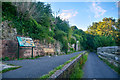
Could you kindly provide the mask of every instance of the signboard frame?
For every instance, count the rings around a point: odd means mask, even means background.
[[[35,47],[35,45],[32,39],[33,38],[20,37],[17,36],[17,39],[20,47]]]
[[[32,56],[31,56],[33,59],[33,49],[35,46],[35,45],[32,39],[33,38],[29,38],[21,37],[17,36],[18,46],[18,55],[17,53],[18,56],[17,56],[19,60],[19,52],[20,47],[32,47]],[[32,42],[33,44],[33,46],[28,46],[30,45],[26,46],[28,45],[23,46],[25,45],[21,46],[22,42],[23,41],[19,39],[21,38],[24,38],[25,41],[23,42],[25,43],[27,39],[30,39],[31,41],[31,42],[30,42],[27,44],[32,44],[30,43]]]

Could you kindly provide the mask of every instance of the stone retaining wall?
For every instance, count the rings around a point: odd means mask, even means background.
[[[11,59],[15,58],[13,59],[17,58],[18,48],[18,44],[17,40],[0,40],[0,42],[3,42],[1,43],[0,44],[1,45],[2,45],[0,49],[1,52],[0,53],[2,53],[2,56],[3,58],[8,57]],[[39,55],[40,56],[51,55],[49,54],[53,55],[58,53],[56,53],[56,49],[59,49],[60,48],[56,48],[55,45],[56,44],[43,44],[38,40],[34,40],[35,46],[37,47],[33,48],[33,55],[34,57]],[[24,58],[31,57],[32,53],[32,48],[30,47],[20,47],[19,52],[19,56],[20,58]],[[47,49],[49,49],[49,52],[47,52]]]
[[[111,63],[118,67],[120,63],[120,46],[112,46],[108,47],[101,47],[97,48],[97,52],[98,56],[109,61]]]
[[[0,58],[10,57],[8,58],[13,59],[13,58],[15,59],[17,58],[18,48],[18,42],[16,36],[24,37],[28,37],[26,36],[17,35],[17,30],[11,26],[13,25],[9,24],[11,23],[11,21],[7,21],[7,20],[3,22],[2,21],[1,27],[2,25],[2,29],[0,29],[0,32],[2,32],[2,36],[0,36]],[[34,57],[39,55],[40,56],[42,55],[43,56],[47,54],[49,55],[50,54],[54,55],[55,51],[56,52],[59,54],[61,53],[60,48],[60,43],[56,41],[52,44],[45,42],[45,40],[43,41],[37,40],[33,40],[35,44],[36,47],[33,49],[34,53],[33,54]],[[32,48],[30,47],[21,47],[19,51],[19,57],[22,58],[31,57],[32,52]],[[48,47],[49,48],[49,52],[45,51]]]
[[[87,52],[82,52],[84,53],[80,55],[72,61],[64,66],[61,70],[56,71],[50,78],[54,79],[61,78],[70,78],[70,75],[73,71],[76,66],[77,63],[81,63],[83,59],[83,55],[87,54],[85,53]]]

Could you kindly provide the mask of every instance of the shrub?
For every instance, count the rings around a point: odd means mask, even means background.
[[[9,57],[2,58],[4,59],[2,60],[6,61],[10,60]]]

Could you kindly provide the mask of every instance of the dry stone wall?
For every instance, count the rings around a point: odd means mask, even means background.
[[[97,48],[97,52],[98,56],[107,60],[111,63],[115,65],[115,66],[119,66],[120,62],[120,46],[112,46],[108,47],[101,47]]]

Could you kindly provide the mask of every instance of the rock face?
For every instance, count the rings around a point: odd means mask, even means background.
[[[76,43],[71,45],[72,44],[68,43],[69,49],[68,47],[68,52],[71,52],[70,48],[71,48],[76,51],[77,51],[81,50],[80,43],[79,41],[76,41]]]
[[[1,35],[3,36],[0,36],[0,58],[10,57],[8,58],[10,59],[14,59],[12,58],[16,59],[18,54],[17,55],[18,51],[18,42],[16,36],[27,37],[25,36],[17,35],[17,33],[16,29],[11,27],[10,23],[12,22],[9,21],[5,21],[1,23],[2,27],[1,29],[0,27],[0,32],[2,32],[2,34],[0,34]],[[60,48],[60,43],[56,41],[54,42],[56,43],[50,44],[46,43],[45,41],[43,42],[39,40],[33,40],[35,44],[35,46],[37,47],[33,48],[33,55],[34,57],[39,55],[39,56],[43,55],[42,56],[46,55],[46,53],[49,55],[49,52],[51,53],[50,54],[54,55],[56,52],[59,54],[61,53]],[[31,57],[32,53],[32,48],[30,47],[20,47],[19,53],[19,57],[22,58]],[[46,52],[46,50],[47,49],[51,50],[51,51]]]
[[[11,27],[10,22],[11,24],[11,21],[7,21],[7,20],[3,22],[2,21],[0,32],[2,33],[0,37],[0,43],[1,47],[0,50],[0,54],[1,56],[0,57],[7,57],[8,55],[12,57],[11,58],[16,55],[15,52],[16,54],[17,46],[17,42],[16,37],[17,33],[16,29]]]
[[[61,46],[59,42],[57,40],[54,45],[56,47],[54,49],[57,54],[61,54]]]
[[[114,64],[115,66],[119,66],[120,62],[120,46],[111,46],[109,47],[101,47],[97,48],[97,53],[99,56],[100,57],[106,59],[110,62]]]
[[[77,45],[79,45],[79,41],[77,41],[76,44],[76,51],[78,51],[79,50],[79,46]]]
[[[1,31],[2,29],[1,33],[2,31],[2,36],[0,36],[0,39],[9,40],[15,40],[16,38],[17,33],[16,28],[12,28],[10,24],[12,22],[5,20],[7,21],[2,22],[1,27],[2,25],[2,27]]]

